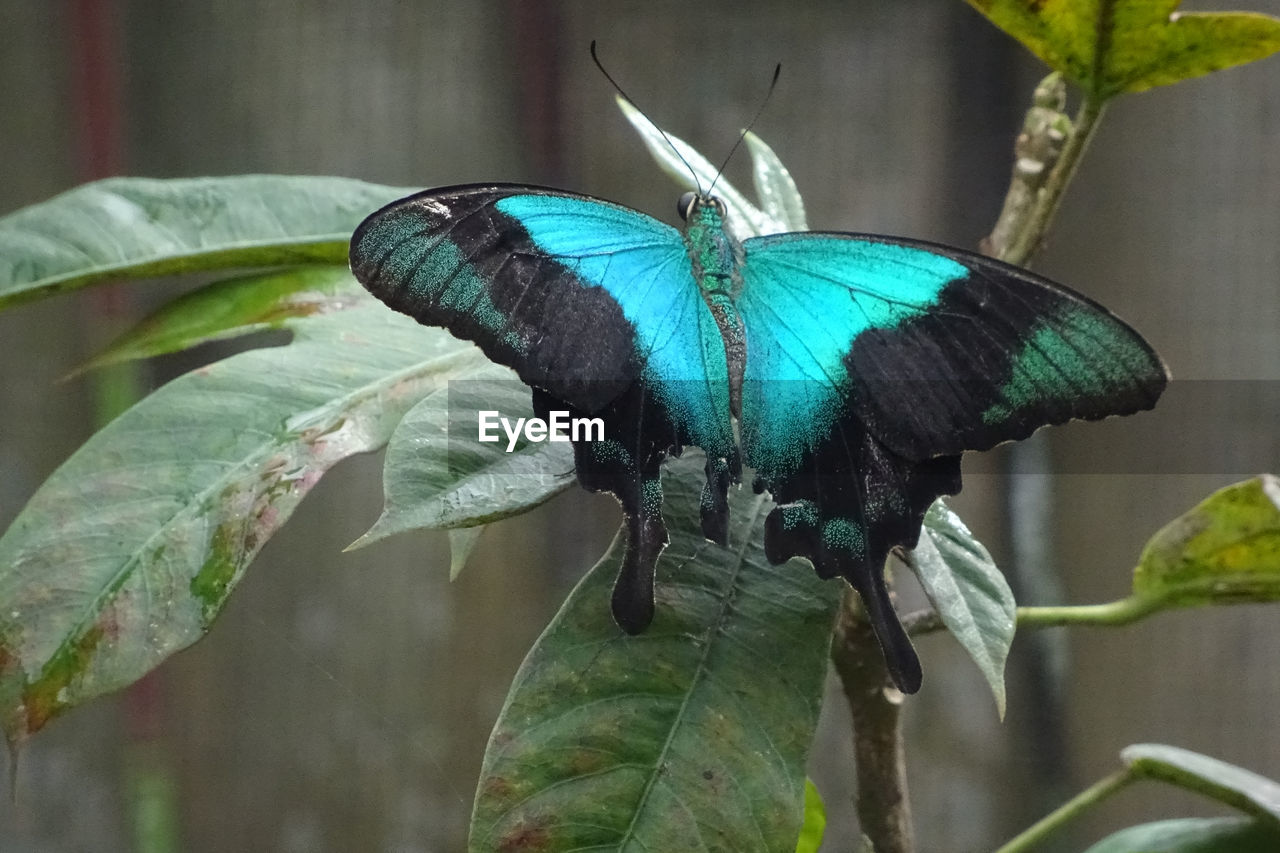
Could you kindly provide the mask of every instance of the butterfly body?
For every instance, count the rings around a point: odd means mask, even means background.
[[[736,417],[741,417],[741,391],[745,360],[745,328],[736,304],[742,288],[741,271],[744,259],[742,245],[727,229],[724,206],[714,196],[705,200],[689,192],[681,201],[679,208],[686,223],[684,234],[693,276],[698,283],[705,303],[720,331],[729,373],[730,412]]]
[[[682,199],[683,231],[611,202],[545,188],[516,185],[475,185],[429,190],[394,203],[369,217],[352,236],[351,269],[367,288],[391,307],[477,343],[492,360],[512,367],[531,388],[538,414],[562,408],[605,420],[605,442],[574,442],[577,477],[584,487],[617,495],[627,520],[629,542],[612,601],[616,622],[634,634],[653,619],[653,566],[667,538],[661,515],[660,464],[687,446],[699,446],[707,456],[701,523],[708,539],[724,544],[728,528],[727,489],[741,479],[744,462],[777,504],[766,520],[765,551],[773,563],[806,556],[822,577],[845,577],[863,597],[895,682],[910,693],[920,686],[920,665],[891,605],[882,570],[890,549],[916,545],[924,513],[936,497],[960,490],[959,453],[1025,437],[1042,425],[1150,409],[1166,383],[1166,369],[1144,340],[1105,309],[1064,287],[988,258],[939,245],[872,235],[796,232],[738,240],[727,230],[724,204],[709,196]]]

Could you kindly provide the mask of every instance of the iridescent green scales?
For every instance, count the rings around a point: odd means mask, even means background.
[[[1150,356],[1144,341],[1134,339],[1131,330],[1109,317],[1071,306],[1039,322],[1011,360],[1011,376],[998,390],[1002,400],[983,411],[982,418],[985,423],[997,424],[1011,417],[1019,408],[1029,406],[1046,397],[1097,398],[1124,391],[1134,375],[1148,369]],[[1107,353],[1109,358],[1098,363],[1097,352]]]

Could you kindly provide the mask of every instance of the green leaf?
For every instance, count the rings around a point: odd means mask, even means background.
[[[1163,606],[1180,607],[1216,603],[1280,601],[1280,478],[1267,474],[1222,489],[1156,533],[1145,547],[1134,575],[1134,595]]]
[[[219,281],[187,294],[161,307],[113,342],[99,354],[76,370],[73,375],[112,364],[180,351],[205,343],[284,326],[286,320],[350,308],[370,298],[346,269],[334,266],[292,268],[285,271]]]
[[[459,576],[484,530],[484,526],[469,527],[448,530],[448,537],[450,545],[450,567],[449,578],[452,582]]]
[[[926,513],[922,535],[909,563],[944,624],[978,666],[992,691],[1002,720],[1006,709],[1004,668],[1016,628],[1016,604],[1008,583],[996,567],[988,551],[977,541],[959,518],[942,500],[937,500]]]
[[[1100,100],[1172,83],[1263,58],[1280,49],[1280,20],[1263,14],[1232,12],[1177,12],[1181,0],[966,0],[975,8],[1051,66]]]
[[[88,184],[0,218],[0,309],[101,281],[240,267],[265,267],[325,263],[346,266],[350,234],[365,215],[409,191],[340,178],[251,175],[220,178],[172,179],[113,178]]]
[[[510,370],[487,362],[423,398],[404,418],[388,445],[384,471],[384,511],[372,528],[347,549],[359,548],[406,530],[428,528],[468,528],[526,512],[574,484],[574,457],[569,444],[557,442],[528,443],[521,437],[513,451],[508,452],[508,437],[498,428],[499,442],[478,442],[478,412],[492,409],[512,421],[533,416],[530,392]]]
[[[296,323],[294,344],[246,352],[185,375],[154,392],[97,433],[44,483],[0,540],[0,720],[11,743],[23,739],[65,709],[135,681],[170,655],[197,640],[208,628],[254,556],[326,470],[345,457],[380,447],[409,406],[479,359],[478,351],[441,330],[429,330],[377,304]]]
[[[796,853],[818,853],[824,837],[827,820],[824,803],[818,790],[811,780],[805,779],[805,786],[803,822],[799,839],[796,846]]]
[[[1121,758],[1134,776],[1163,781],[1217,800],[1253,816],[1280,822],[1280,784],[1267,778],[1221,760],[1176,747],[1157,744],[1136,744],[1122,749]]]
[[[833,621],[843,584],[820,581],[805,563],[771,566],[763,553],[764,499],[743,489],[732,492],[729,547],[710,544],[699,530],[699,500],[705,477],[697,454],[690,453],[666,466],[664,511],[672,540],[658,563],[656,620],[642,635],[625,636],[612,621],[609,595],[622,555],[620,540],[576,588],[521,666],[486,751],[470,832],[471,851],[603,849],[732,851],[793,849],[802,826],[805,766],[821,704]]]
[[[793,178],[772,149],[753,132],[747,131],[744,138],[753,160],[753,179],[764,213],[780,223],[784,231],[804,231],[808,229],[803,202]]]
[[[670,134],[665,134],[637,109],[624,98],[617,96],[616,100],[623,113],[636,129],[657,163],[682,186],[694,191],[702,191],[714,185],[716,194],[726,205],[730,213],[726,223],[734,235],[739,239],[791,230],[781,221],[764,212],[753,204],[726,179],[719,175],[719,169],[682,139]]]
[[[1085,853],[1219,853],[1273,853],[1280,848],[1280,827],[1270,823],[1241,817],[1207,819],[1191,818],[1160,821],[1130,827],[1111,835],[1089,848]]]

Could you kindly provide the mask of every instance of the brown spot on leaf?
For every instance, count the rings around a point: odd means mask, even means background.
[[[120,628],[118,614],[116,607],[110,604],[102,610],[96,621],[95,625],[101,632],[101,639],[109,645],[116,643],[120,635]]]
[[[547,829],[545,820],[539,819],[523,822],[501,838],[496,849],[501,853],[516,853],[520,851],[533,851],[548,850],[551,839]]]
[[[497,800],[504,800],[510,798],[514,788],[506,777],[494,775],[487,778],[483,783],[484,795]]]

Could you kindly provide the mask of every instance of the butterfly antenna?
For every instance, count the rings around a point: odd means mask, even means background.
[[[661,135],[678,158],[687,168],[700,196],[704,195],[696,172],[674,143],[669,135],[649,117],[637,103],[617,82],[610,73],[606,70],[597,54],[597,40],[592,40],[590,44],[590,54],[598,69],[623,99],[638,111]]]
[[[777,63],[773,76],[767,92],[754,116],[740,135],[717,171],[715,176],[706,194],[710,195],[723,172],[751,129],[762,114],[769,101],[778,81],[781,70],[781,63]]]

